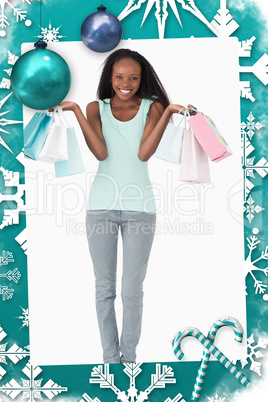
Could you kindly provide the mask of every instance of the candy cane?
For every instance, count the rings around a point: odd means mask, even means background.
[[[209,353],[214,355],[219,362],[224,365],[224,367],[230,371],[240,382],[240,383],[246,387],[251,383],[237,368],[224,354],[220,352],[220,350],[196,328],[193,327],[189,328],[190,327],[180,330],[173,340],[172,345],[174,353],[179,360],[183,359],[184,354],[181,349],[181,343],[183,339],[187,336],[191,336],[196,338],[206,349]]]
[[[235,318],[231,317],[226,317],[224,316],[217,320],[213,325],[209,331],[207,337],[213,344],[218,330],[223,326],[228,326],[234,329],[235,336],[235,340],[240,343],[242,342],[243,338],[243,330],[240,324]],[[202,388],[206,373],[210,357],[211,354],[206,350],[203,353],[203,354],[196,378],[193,391],[192,393],[191,400],[199,400]]]

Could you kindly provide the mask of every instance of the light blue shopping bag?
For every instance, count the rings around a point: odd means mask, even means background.
[[[67,140],[68,156],[68,160],[54,163],[55,170],[55,174],[57,178],[70,175],[81,173],[85,171],[78,142],[76,136],[75,131],[73,127],[67,127]]]
[[[24,154],[32,159],[37,160],[38,157],[44,144],[50,129],[52,120],[54,115],[54,112],[50,114],[46,112],[36,112],[24,130]]]

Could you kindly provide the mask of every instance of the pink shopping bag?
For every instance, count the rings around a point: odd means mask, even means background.
[[[195,115],[189,118],[188,121],[189,126],[192,128],[197,139],[211,160],[217,162],[231,155],[232,153],[231,149],[209,116],[204,115],[201,111]]]
[[[202,183],[211,182],[210,176],[209,163],[208,158],[205,152],[197,140],[192,130],[185,129],[183,135],[181,161],[179,177],[179,180],[189,182],[198,183]]]

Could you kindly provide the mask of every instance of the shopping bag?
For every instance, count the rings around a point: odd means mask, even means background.
[[[24,154],[30,158],[37,160],[38,157],[44,144],[50,129],[52,120],[54,115],[55,111],[51,113],[45,112],[36,112],[30,121],[27,125],[24,130]]]
[[[184,119],[184,124],[186,129],[186,117],[188,112],[187,110],[182,118],[180,113],[178,113],[173,123],[168,123],[168,124],[164,132],[156,150],[154,154],[155,158],[156,157],[175,164],[179,164],[181,159],[181,148],[183,132],[184,128],[180,126]],[[177,122],[181,119],[179,123]]]
[[[208,157],[198,141],[197,140],[192,130],[184,129],[182,146],[181,159],[180,169],[179,176],[179,180],[189,182],[198,183],[202,183],[211,182]]]
[[[209,116],[204,115],[202,112],[198,112],[197,114],[189,118],[188,121],[189,126],[192,128],[197,139],[211,160],[217,162],[233,154],[229,146]]]
[[[56,113],[54,114],[50,129],[44,144],[38,158],[39,161],[54,162],[65,161],[68,159],[67,136],[67,125],[63,116],[63,111],[58,105],[56,108]]]
[[[66,161],[56,162],[54,165],[56,178],[81,173],[85,171],[78,142],[76,136],[75,132],[74,127],[68,127],[66,130],[67,138],[68,160]]]

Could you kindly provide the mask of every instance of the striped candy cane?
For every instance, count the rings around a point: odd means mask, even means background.
[[[235,318],[231,317],[226,317],[224,316],[217,320],[213,325],[209,331],[207,337],[211,342],[213,344],[218,330],[223,326],[228,326],[234,329],[235,336],[235,340],[240,343],[242,342],[243,338],[243,330],[240,324]],[[203,354],[196,378],[194,388],[192,393],[191,400],[199,400],[200,396],[208,365],[211,353],[207,350],[204,350]]]
[[[184,355],[181,349],[181,343],[184,338],[188,336],[192,336],[199,340],[199,341],[206,349],[209,353],[214,355],[219,362],[224,365],[224,367],[230,371],[240,382],[240,383],[246,387],[251,383],[237,368],[224,354],[220,352],[218,348],[196,328],[192,327],[191,328],[187,327],[189,328],[185,328],[178,332],[174,339],[173,338],[172,344],[173,352],[180,361]]]

